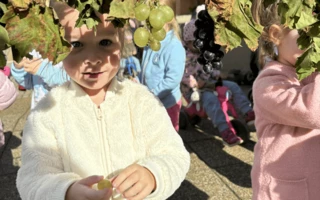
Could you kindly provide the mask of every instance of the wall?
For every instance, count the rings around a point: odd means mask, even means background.
[[[203,4],[205,0],[176,0],[176,14],[179,15],[183,15],[190,14],[193,8],[194,9],[195,9],[197,5]]]

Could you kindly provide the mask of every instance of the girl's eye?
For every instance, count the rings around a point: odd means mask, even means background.
[[[80,42],[76,41],[77,42],[71,42],[72,47],[75,48],[82,47],[82,44]]]
[[[102,46],[108,46],[112,44],[113,43],[109,40],[106,39],[102,40],[100,42],[101,47]]]

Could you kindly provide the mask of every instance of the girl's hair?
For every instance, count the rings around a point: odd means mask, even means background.
[[[133,41],[133,31],[129,24],[130,23],[126,24],[124,28],[123,29],[123,37],[124,35],[123,41],[122,52],[121,57],[123,58],[127,58],[127,57],[135,55],[137,52],[136,46],[135,45]]]
[[[269,58],[275,60],[277,59],[277,55],[275,51],[275,47],[272,41],[270,40],[269,35],[269,28],[273,25],[277,25],[281,26],[279,14],[278,16],[278,6],[279,0],[276,0],[276,2],[267,6],[265,6],[264,2],[266,1],[262,0],[253,0],[252,6],[251,9],[253,17],[256,23],[260,24],[264,27],[261,35],[259,39],[259,63],[262,69],[264,65],[267,58]]]
[[[169,29],[169,30],[173,30],[174,32],[174,33],[179,40],[181,40],[181,30],[179,25],[177,21],[175,15],[176,17],[176,0],[160,0],[160,3],[163,4],[167,5],[167,6],[171,7],[174,12],[174,19],[170,22],[167,23],[167,25]]]

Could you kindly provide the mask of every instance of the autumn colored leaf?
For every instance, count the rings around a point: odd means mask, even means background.
[[[218,1],[211,1],[208,6],[208,10],[209,14],[213,19],[216,23],[215,28],[215,42],[225,48],[226,52],[241,45],[241,41],[243,38],[247,45],[251,50],[255,50],[258,46],[258,39],[261,35],[262,27],[254,23],[250,9],[251,7],[251,0],[220,0]]]
[[[69,47],[68,43],[63,40],[61,36],[59,24],[53,19],[52,9],[46,6],[45,9],[41,9],[39,5],[35,5],[31,7],[27,11],[21,12],[13,17],[12,17],[6,21],[6,29],[9,35],[10,45],[16,49],[14,56],[14,60],[19,61],[23,56],[27,56],[29,52],[34,49],[40,52],[43,58],[47,58],[55,64],[61,60],[61,55],[65,55],[69,51]]]

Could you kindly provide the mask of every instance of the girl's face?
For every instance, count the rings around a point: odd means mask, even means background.
[[[91,93],[95,93],[101,90],[106,90],[117,72],[119,67],[120,59],[121,44],[119,36],[119,30],[113,26],[110,22],[105,22],[105,17],[100,16],[103,23],[99,23],[96,29],[96,33],[92,30],[87,29],[86,25],[84,25],[79,28],[74,28],[74,23],[67,23],[65,27],[65,38],[72,46],[70,53],[63,62],[65,70],[70,77],[82,87],[84,91],[90,95]]]
[[[283,35],[280,40],[280,42],[278,46],[278,61],[284,64],[288,65],[295,66],[296,60],[297,62],[298,57],[302,55],[304,51],[298,48],[297,41],[298,37],[299,39],[299,34],[297,30],[293,30],[285,29]]]

